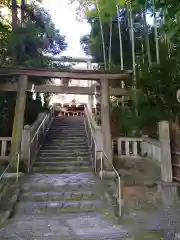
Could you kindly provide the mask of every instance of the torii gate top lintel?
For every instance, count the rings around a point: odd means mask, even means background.
[[[0,70],[0,74],[1,76],[5,76],[10,75],[8,76],[14,75],[21,76],[19,75],[35,76],[39,77],[60,78],[76,79],[83,80],[96,80],[105,79],[110,80],[114,79],[121,80],[125,80],[130,78],[132,72],[131,71],[127,71],[113,72],[94,70],[85,70],[65,69],[58,69],[48,68],[50,69],[42,68],[35,68],[15,67],[1,67]]]

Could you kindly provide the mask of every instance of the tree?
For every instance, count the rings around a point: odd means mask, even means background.
[[[1,45],[0,53],[1,65],[12,65],[12,60],[11,55],[14,50],[18,51],[18,54],[16,58],[16,64],[23,66],[32,67],[62,67],[62,65],[53,62],[45,55],[58,55],[66,49],[67,45],[65,41],[65,37],[61,35],[53,23],[49,15],[43,8],[39,8],[34,2],[32,5],[25,5],[23,9],[24,11],[24,22],[23,26],[19,25],[16,27],[16,31],[12,33],[12,26],[6,22],[0,19],[0,47]],[[7,136],[11,136],[12,128],[12,121],[14,110],[16,94],[9,92],[4,93],[0,93],[0,110],[1,114],[0,121],[0,131],[2,135]],[[40,111],[45,110],[42,106],[40,99],[32,100],[32,94],[28,92],[27,97],[27,104],[26,109],[31,109],[33,105],[33,111],[26,112],[25,117],[25,124],[29,124],[33,122]],[[28,79],[33,83],[39,84],[44,83],[51,80],[49,79],[32,77]],[[16,79],[9,78],[5,78],[0,80],[8,83],[9,82],[16,81]],[[11,8],[10,3],[7,7]],[[6,123],[8,118],[9,124]]]
[[[124,63],[124,69],[131,69],[134,65],[134,74],[136,74],[136,94],[138,97],[138,110],[139,116],[134,116],[134,108],[125,110],[123,114],[121,107],[118,107],[122,122],[128,119],[131,126],[142,131],[145,127],[154,128],[158,121],[164,119],[173,120],[178,118],[179,112],[179,108],[176,99],[176,92],[179,87],[179,62],[180,58],[179,53],[180,48],[179,27],[180,5],[179,1],[136,0],[127,2],[123,2],[119,8],[118,15],[113,1],[110,5],[114,7],[114,12],[107,7],[110,2],[108,1],[99,0],[99,4],[101,8],[101,12],[108,13],[107,18],[113,18],[112,33],[111,63],[115,69],[122,65],[122,56]],[[100,43],[100,26],[96,15],[94,9],[90,8],[84,12],[84,16],[91,25],[91,34],[81,37],[81,43],[85,53],[94,57],[98,62],[102,62],[103,58],[102,47]],[[109,22],[102,18],[103,32],[105,44],[106,57],[109,53],[110,26]],[[146,18],[147,13],[154,18],[154,23],[151,27],[147,23]],[[130,18],[125,4],[131,4],[132,10],[132,17]],[[119,45],[118,32],[120,22],[122,43]],[[134,44],[133,57],[133,63],[131,53],[131,44]],[[122,44],[123,51],[119,51]],[[124,113],[126,117],[121,117]],[[132,32],[134,33],[134,42]],[[117,108],[115,108],[117,113]]]

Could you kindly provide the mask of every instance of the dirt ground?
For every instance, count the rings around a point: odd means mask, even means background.
[[[170,207],[166,209],[162,207],[161,202],[159,196],[157,192],[157,181],[160,180],[161,173],[160,168],[157,164],[146,159],[125,159],[115,158],[114,160],[115,162],[121,177],[122,187],[122,198],[123,198],[121,223],[124,224],[133,231],[138,240],[143,240],[147,239],[154,240],[169,240],[180,239],[178,238],[180,230],[180,202],[178,197],[177,203]]]

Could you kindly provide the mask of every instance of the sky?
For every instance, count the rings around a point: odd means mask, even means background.
[[[90,26],[86,21],[82,22],[77,21],[76,16],[76,4],[68,4],[69,0],[43,0],[43,7],[47,10],[48,10],[56,27],[60,30],[60,32],[66,36],[66,40],[68,44],[68,48],[65,53],[64,51],[62,54],[63,56],[80,57],[86,57],[81,47],[80,42],[80,38],[86,34],[90,33]],[[147,20],[149,24],[152,24],[152,19],[148,16],[147,15]]]
[[[89,33],[90,29],[90,28],[89,24],[84,21],[83,23],[80,22],[76,20],[76,4],[70,5],[68,3],[69,0],[43,0],[43,7],[48,10],[51,16],[54,23],[59,30],[60,28],[60,33],[64,34],[66,36],[66,40],[68,43],[68,50],[61,55],[75,57],[86,57],[81,47],[80,42],[80,37],[84,35]]]
[[[51,16],[53,22],[60,31],[60,33],[66,36],[66,40],[68,44],[68,49],[64,52],[62,54],[63,56],[80,57],[87,57],[84,53],[81,47],[80,42],[80,38],[90,32],[90,25],[84,21],[85,22],[79,22],[76,18],[76,5],[74,4],[69,5],[68,2],[70,0],[43,0],[43,7],[47,10],[48,10]],[[86,64],[80,63],[76,65],[76,68],[87,68]],[[74,97],[73,95],[69,95],[68,99],[73,99]],[[83,101],[86,102],[87,100],[87,96]],[[148,16],[148,22],[152,22],[151,21]],[[83,100],[81,95],[79,101]]]

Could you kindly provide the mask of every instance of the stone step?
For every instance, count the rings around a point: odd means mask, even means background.
[[[47,141],[48,140],[54,141],[59,140],[65,140],[66,141],[70,139],[78,141],[83,140],[83,141],[87,139],[86,136],[74,136],[70,135],[70,136],[65,135],[63,136],[52,137],[46,136]]]
[[[50,127],[49,130],[51,132],[59,132],[63,131],[70,132],[85,132],[85,128],[83,127],[73,126],[75,127],[65,127],[59,126],[57,127]]]
[[[72,191],[92,191],[92,188],[96,185],[96,181],[94,179],[92,172],[88,171],[90,172],[76,172],[72,173],[56,174],[50,174],[34,173],[30,175],[28,175],[24,180],[24,184],[20,187],[23,192],[35,191],[36,192],[54,192],[65,191],[63,192]]]
[[[55,125],[53,123],[49,129],[53,131],[56,130],[60,131],[63,130],[68,130],[66,131],[71,130],[73,131],[74,130],[78,131],[76,130],[83,131],[85,130],[85,127],[81,125],[80,126],[78,125],[63,125],[59,124]]]
[[[76,146],[77,148],[80,147],[78,148],[84,147],[84,148],[86,147],[87,149],[88,145],[87,143],[82,141],[83,142],[70,141],[66,142],[68,141],[65,142],[61,141],[59,142],[43,142],[45,143],[41,146],[44,147],[58,147],[59,149],[63,147],[64,149],[64,147],[74,149]]]
[[[41,148],[42,149],[54,149],[52,148],[57,149],[61,149],[61,148],[71,151],[85,149],[89,148],[87,147],[89,146],[85,143],[68,143],[63,142],[59,143],[44,143]]]
[[[74,124],[63,124],[59,122],[55,123],[56,122],[53,122],[50,128],[51,129],[85,129],[84,124],[76,124],[78,123]]]
[[[51,162],[52,161],[56,162],[59,161],[57,162],[66,161],[67,159],[68,163],[70,161],[74,162],[72,161],[87,161],[89,160],[91,156],[90,152],[84,153],[78,152],[80,153],[71,153],[65,152],[53,153],[49,152],[51,153],[40,153],[38,159],[37,157],[37,161],[45,161],[43,160]]]
[[[76,144],[78,145],[70,144],[55,144],[51,145],[45,144],[41,147],[41,151],[47,150],[46,151],[52,150],[51,151],[63,149],[66,151],[68,150],[69,151],[80,150],[78,151],[85,150],[89,151],[89,149],[87,145],[88,144],[78,144],[80,145]]]
[[[23,193],[36,192],[34,193],[39,192],[43,193],[46,192],[48,193],[57,192],[78,191],[84,192],[85,191],[92,191],[93,187],[94,189],[94,185],[93,183],[85,184],[87,185],[80,184],[68,185],[70,184],[59,185],[61,184],[56,185],[54,184],[36,183],[25,183],[21,188],[21,190]]]
[[[49,128],[49,133],[53,134],[60,133],[75,134],[85,134],[86,133],[85,129],[80,129],[76,128],[72,129],[68,128],[70,129],[66,129],[60,128],[62,129],[52,129],[54,130],[50,129]]]
[[[90,153],[87,149],[86,153],[85,151],[74,150],[64,149],[64,151],[59,150],[58,152],[47,152],[41,151],[40,153],[40,157],[53,157],[51,158],[58,157],[62,157],[66,158],[67,157],[72,157],[70,156],[77,158],[79,156],[86,156],[90,155]]]
[[[40,150],[40,154],[48,155],[50,154],[54,155],[64,153],[66,154],[67,152],[70,153],[68,152],[75,153],[79,153],[79,152],[83,154],[86,153],[86,154],[90,154],[92,152],[87,148],[82,148],[78,149],[78,148],[73,149],[71,148],[72,149],[67,148],[66,150],[66,148],[56,149],[47,149],[41,148]]]
[[[90,167],[84,166],[73,166],[59,167],[53,166],[55,167],[51,166],[35,166],[37,167],[33,167],[32,171],[36,173],[64,173],[81,172],[88,172],[90,171]]]
[[[40,154],[39,159],[39,161],[47,161],[51,162],[51,160],[54,161],[60,161],[58,162],[67,161],[69,162],[70,161],[74,162],[73,161],[75,162],[76,161],[89,161],[90,157],[90,155],[88,156],[89,155],[85,156],[76,156],[76,157],[72,155],[68,156],[69,155],[55,156],[41,156]]]
[[[30,192],[22,193],[20,197],[20,201],[38,201],[36,202],[43,201],[61,201],[78,200],[76,201],[85,200],[92,200],[97,199],[98,196],[92,191],[72,191],[68,192]]]
[[[47,136],[55,137],[64,136],[81,136],[79,137],[83,136],[86,136],[86,133],[84,132],[81,133],[77,132],[69,132],[57,131],[53,133],[52,132],[48,132]]]
[[[65,138],[63,137],[55,139],[56,138],[48,138],[48,136],[45,140],[45,142],[54,143],[58,142],[71,143],[78,143],[76,144],[81,143],[85,143],[87,140],[87,138],[83,138],[71,137]]]
[[[84,144],[86,143],[87,145],[87,140],[86,138],[82,139],[78,139],[71,137],[73,138],[69,137],[71,138],[63,138],[63,137],[58,139],[46,138],[44,141],[44,143],[47,144],[53,144],[51,143],[55,144],[53,143],[63,144],[67,144],[69,143],[77,145],[78,144]]]
[[[50,134],[48,133],[46,137],[47,138],[55,139],[70,138],[76,138],[74,139],[79,138],[77,139],[82,138],[86,138],[86,135],[84,134],[72,134],[62,133]]]
[[[25,202],[18,202],[15,209],[15,214],[18,215],[32,215],[34,214],[39,215],[44,214],[53,215],[61,213],[66,213],[83,212],[81,213],[88,212],[101,212],[105,211],[105,204],[102,202],[98,200],[85,200],[81,201],[66,201],[50,202],[46,201],[40,202],[29,201]]]
[[[59,142],[61,144],[69,144],[67,143],[72,144],[76,144],[74,145],[81,144],[87,144],[87,138],[80,139],[76,138],[62,138],[64,137],[61,138],[56,140],[56,138],[54,142],[53,139],[49,138],[46,138],[44,142],[47,143],[54,143]]]
[[[52,135],[59,133],[57,134],[73,134],[71,135],[75,134],[80,135],[86,134],[86,131],[84,130],[80,130],[76,129],[72,130],[71,129],[67,130],[60,129],[62,130],[52,130],[54,131],[50,130],[49,129],[49,134],[53,134]]]
[[[120,225],[115,224],[114,222],[109,219],[104,217],[103,214],[98,213],[98,214],[90,212],[92,213],[84,213],[63,214],[53,216],[43,215],[19,215],[10,220],[10,223],[3,226],[0,232],[0,239],[3,240],[106,240],[132,240],[135,238],[132,238],[125,228]]]
[[[43,159],[40,161],[36,161],[34,165],[36,168],[37,166],[44,167],[69,167],[84,166],[82,167],[90,166],[90,162],[86,161],[56,161],[58,160],[54,161],[53,162],[53,158],[52,161],[43,161]]]

